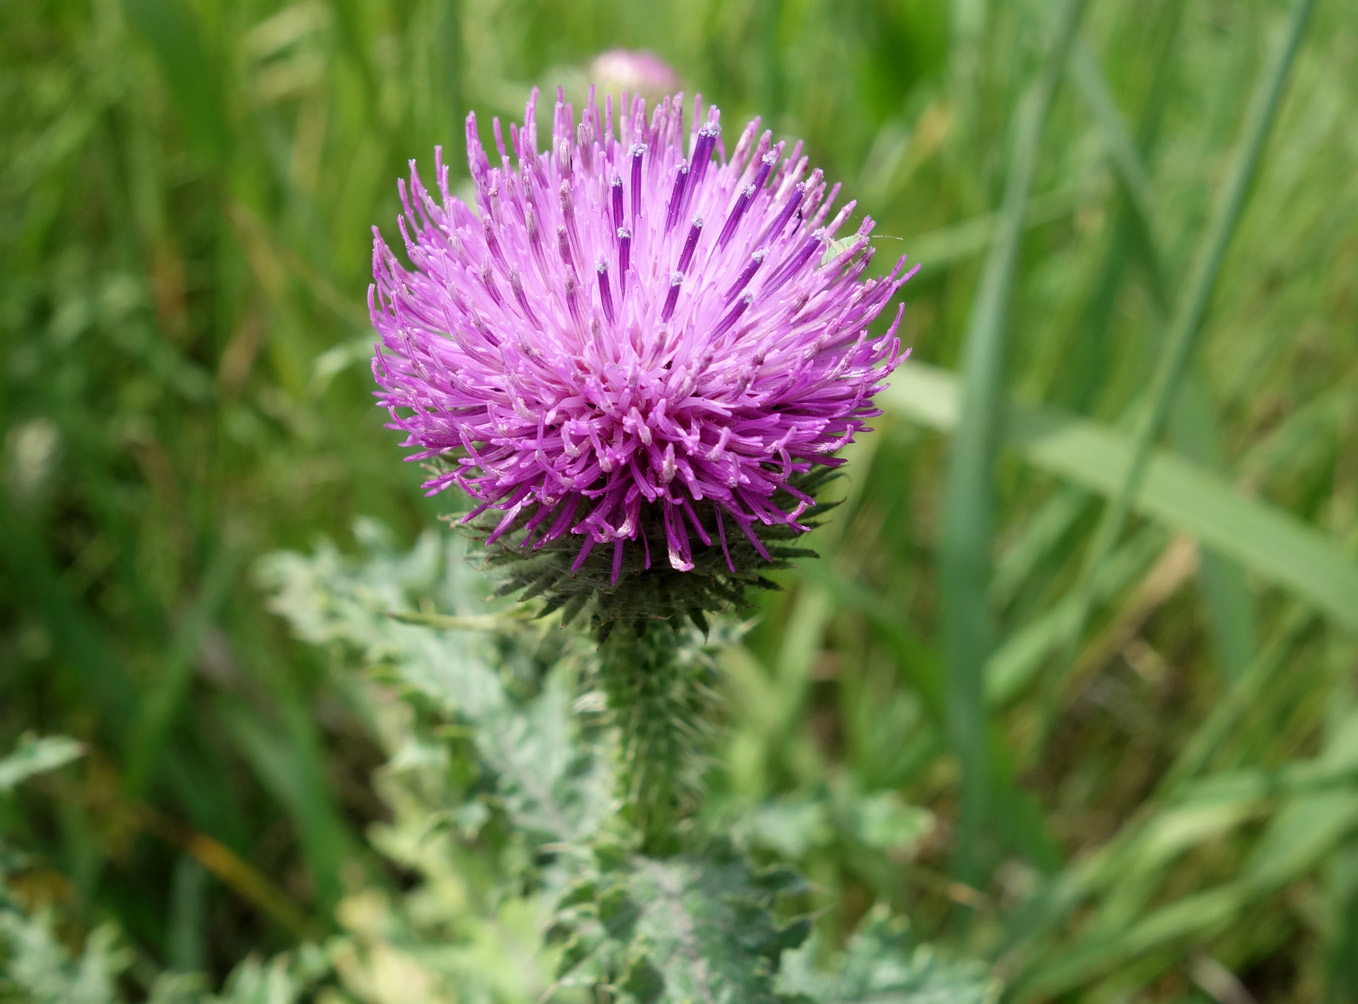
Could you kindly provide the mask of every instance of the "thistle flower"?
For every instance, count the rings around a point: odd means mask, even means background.
[[[672,67],[651,51],[615,48],[600,53],[591,63],[589,69],[590,79],[595,82],[598,93],[607,94],[626,92],[648,98],[659,99],[679,89],[680,83],[678,76]]]
[[[520,548],[570,552],[570,576],[588,562],[612,583],[664,561],[677,573],[702,567],[742,573],[741,563],[770,560],[768,538],[801,533],[812,497],[803,487],[813,469],[841,464],[834,454],[879,413],[872,400],[899,359],[895,320],[882,335],[867,329],[908,277],[902,258],[885,278],[862,279],[873,253],[867,217],[849,239],[834,241],[856,203],[831,211],[839,189],[809,167],[799,142],[790,150],[750,121],[727,157],[716,110],[696,99],[686,136],[681,95],[662,100],[649,114],[641,97],[597,106],[593,92],[578,121],[559,91],[549,148],[539,150],[534,91],[522,127],[494,125],[496,158],[487,157],[471,114],[465,129],[475,209],[450,194],[448,168],[436,150],[436,199],[415,172],[399,186],[405,212],[399,224],[411,268],[404,267],[374,227],[374,282],[368,299],[379,342],[373,364],[379,398],[416,459],[440,458],[446,466],[425,484],[430,495],[457,484],[476,502],[463,522],[496,515],[487,543],[512,533]]]

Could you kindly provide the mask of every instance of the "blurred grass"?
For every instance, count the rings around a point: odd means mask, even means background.
[[[59,1],[0,7],[0,365],[4,487],[0,512],[0,744],[28,730],[74,734],[88,745],[86,762],[0,813],[0,840],[40,851],[86,918],[116,917],[152,958],[215,968],[331,924],[330,908],[352,883],[389,882],[362,852],[373,753],[362,708],[270,619],[244,572],[265,551],[345,534],[358,513],[413,533],[443,508],[423,498],[370,400],[365,299],[372,223],[390,229],[405,161],[458,145],[465,110],[518,117],[529,85],[579,80],[591,55],[614,44],[655,49],[734,122],[756,112],[809,150],[878,219],[882,260],[907,251],[925,267],[909,288],[905,340],[915,347],[846,483],[847,503],[817,542],[825,557],[794,575],[730,666],[734,721],[724,799],[741,803],[832,794],[827,827],[798,851],[826,895],[826,928],[847,927],[877,899],[908,912],[920,932],[997,960],[1016,1000],[1265,1000],[1358,1000],[1358,778],[1352,768],[1358,619],[1358,124],[1358,23],[1343,0],[1319,0],[1293,64],[1278,79],[1276,121],[1248,111],[1294,4],[1106,0],[1088,5],[1066,59],[1049,59],[1061,8],[1034,0],[663,4],[244,2],[208,0]],[[929,836],[882,843],[841,811],[888,792],[935,813]],[[1234,150],[1261,123],[1258,167],[1241,174]],[[1190,267],[1206,233],[1220,236],[1205,274]],[[1241,211],[1211,222],[1223,190]]]

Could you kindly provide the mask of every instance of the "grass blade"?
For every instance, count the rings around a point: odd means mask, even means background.
[[[1149,890],[1142,885],[1130,888],[1124,879],[1135,868],[1143,879],[1162,870],[1178,855],[1225,832],[1254,811],[1250,805],[1238,805],[1230,812],[1215,808],[1205,815],[1192,806],[1172,805],[1174,794],[1206,766],[1252,707],[1264,698],[1315,617],[1298,604],[1285,613],[1283,626],[1259,653],[1247,674],[1236,682],[1165,773],[1148,802],[1115,837],[1073,862],[1009,920],[1007,935],[998,952],[1012,963],[1022,957],[1021,967],[1032,971],[1036,944],[1053,952],[1051,934],[1082,904],[1113,888],[1117,892],[1107,899],[1125,898],[1129,894],[1144,898]]]
[[[988,796],[984,667],[990,649],[988,595],[994,502],[991,472],[1001,430],[1006,320],[1028,198],[1045,125],[1084,6],[1084,0],[1066,0],[1040,75],[1022,101],[1015,121],[1013,143],[1000,226],[981,273],[963,349],[962,409],[949,459],[946,480],[946,516],[943,524],[940,569],[944,647],[947,666],[948,737],[963,766],[961,824],[956,856],[956,873],[967,881],[977,874],[977,842]]]
[[[1132,454],[1122,484],[1096,530],[1076,590],[1078,612],[1070,644],[1082,634],[1094,599],[1089,584],[1120,535],[1147,472],[1156,440],[1163,427],[1188,368],[1216,280],[1262,156],[1291,67],[1314,5],[1314,0],[1296,0],[1283,39],[1252,100],[1243,139],[1234,158],[1224,192],[1198,250],[1190,277],[1171,317],[1160,362],[1151,385],[1148,408],[1134,433]]]
[[[1010,1000],[1052,999],[1067,991],[1084,986],[1115,967],[1152,952],[1163,951],[1169,958],[1183,951],[1186,942],[1195,941],[1228,924],[1243,911],[1314,869],[1351,831],[1358,818],[1358,803],[1353,796],[1352,780],[1357,767],[1353,725],[1358,721],[1352,713],[1336,724],[1323,755],[1314,760],[1298,762],[1270,775],[1253,770],[1209,778],[1198,786],[1178,790],[1182,800],[1197,796],[1188,811],[1209,819],[1216,812],[1233,826],[1249,817],[1249,812],[1231,813],[1222,800],[1224,795],[1246,805],[1281,795],[1289,796],[1281,811],[1274,816],[1237,879],[1176,900],[1146,914],[1130,927],[1117,927],[1062,947],[1059,956],[1029,968],[1010,990]],[[1121,881],[1127,881],[1129,872],[1123,871]]]
[[[208,163],[217,164],[225,157],[228,141],[228,132],[216,63],[211,59],[193,11],[179,0],[123,0],[123,8],[129,20],[149,42],[161,66],[182,127],[192,146]]]
[[[1229,679],[1238,680],[1251,664],[1257,634],[1253,600],[1241,566],[1226,555],[1209,548],[1203,555],[1199,573],[1204,601],[1221,667]],[[1206,390],[1194,371],[1186,381],[1169,421],[1171,442],[1187,458],[1216,471],[1224,467],[1216,422]]]
[[[1109,160],[1120,183],[1125,199],[1126,219],[1130,222],[1144,257],[1151,280],[1153,299],[1161,303],[1168,287],[1166,271],[1152,225],[1153,215],[1152,183],[1141,150],[1125,122],[1092,54],[1083,46],[1076,46],[1072,56],[1072,77],[1107,146]],[[1153,105],[1151,111],[1159,111]]]
[[[1358,595],[1358,566],[1333,540],[1296,517],[1264,501],[1242,497],[1222,476],[1171,452],[1151,452],[1137,495],[1131,500],[1131,510],[1184,531],[1277,584],[1285,586],[1348,629],[1358,631],[1358,607],[1351,598]],[[1120,431],[1051,408],[1010,406],[1002,423],[1008,443],[1036,466],[1110,498],[1125,486],[1137,443]],[[958,379],[942,369],[913,363],[897,373],[889,390],[878,397],[883,409],[943,431],[952,432],[960,421]]]
[[[1165,12],[1164,36],[1136,138],[1132,136],[1091,52],[1078,44],[1072,55],[1073,78],[1102,135],[1123,195],[1108,252],[1085,313],[1085,330],[1080,332],[1081,357],[1103,356],[1091,346],[1105,344],[1128,251],[1140,257],[1148,284],[1151,304],[1163,324],[1171,307],[1172,284],[1154,233],[1150,175],[1144,162],[1155,144],[1163,117],[1173,44],[1182,22],[1182,5],[1173,5]],[[1250,664],[1255,630],[1251,597],[1241,569],[1225,557],[1209,550],[1202,558],[1199,575],[1218,654],[1227,676],[1237,679]],[[1194,460],[1216,469],[1223,466],[1216,425],[1208,397],[1194,373],[1189,371],[1179,401],[1168,417],[1170,438],[1176,448]],[[1087,373],[1073,385],[1085,388],[1087,406],[1092,389],[1104,385],[1106,373]]]
[[[142,700],[127,757],[125,792],[130,799],[141,799],[155,775],[159,760],[165,749],[173,725],[183,710],[190,691],[195,662],[204,633],[211,627],[228,595],[238,560],[235,554],[223,547],[207,568],[200,594],[169,646],[158,676]]]

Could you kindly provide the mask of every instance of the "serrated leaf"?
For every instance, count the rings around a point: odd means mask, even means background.
[[[591,945],[588,953],[574,953],[567,968],[570,984],[612,988],[624,1001],[636,1004],[699,1001],[733,1004],[782,1004],[786,999],[773,988],[782,951],[802,941],[810,926],[799,921],[781,925],[773,911],[776,891],[790,884],[782,873],[760,875],[724,849],[717,849],[712,857],[651,858],[631,857],[624,868],[601,877],[600,916],[626,905],[627,926],[605,926],[577,913],[566,923],[576,925],[576,946]]]
[[[260,578],[273,593],[272,608],[288,620],[299,637],[317,644],[339,645],[432,702],[440,713],[465,725],[483,767],[495,776],[495,797],[534,844],[568,841],[593,830],[607,809],[607,768],[594,762],[576,740],[571,708],[573,684],[562,672],[548,674],[537,693],[524,697],[512,685],[504,665],[538,645],[538,631],[485,605],[490,584],[466,563],[466,542],[460,535],[424,533],[409,553],[398,553],[388,532],[373,521],[359,521],[354,534],[367,552],[358,559],[347,558],[327,541],[311,555],[278,552],[261,563]]]
[[[816,959],[826,954],[815,938],[786,955],[777,986],[782,994],[802,995],[821,1004],[971,1004],[991,1004],[998,998],[999,984],[975,963],[953,962],[942,957],[929,947],[914,944],[903,921],[893,920],[881,907],[874,909],[850,941],[842,955],[818,966]]]
[[[329,968],[324,959],[312,950],[303,949],[297,953],[284,953],[265,961],[252,957],[245,960],[232,972],[221,995],[207,998],[209,1004],[291,1004],[310,999],[314,984]]]
[[[0,901],[0,1000],[32,1002],[36,1004],[113,1004],[121,998],[116,989],[118,978],[132,960],[130,954],[119,943],[113,927],[101,926],[89,934],[79,955],[73,955],[55,935],[51,918],[45,915],[29,916]]]
[[[812,849],[830,847],[836,840],[844,840],[879,853],[887,853],[914,845],[932,829],[935,819],[927,810],[907,804],[897,792],[889,790],[866,792],[851,783],[841,783],[818,791],[784,796],[757,806],[735,824],[733,833],[744,845],[776,852],[782,858],[795,860],[803,857]]]

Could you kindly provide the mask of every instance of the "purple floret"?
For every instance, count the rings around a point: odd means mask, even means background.
[[[425,482],[430,495],[457,484],[477,502],[465,521],[492,509],[504,513],[489,540],[527,524],[522,544],[530,548],[572,533],[582,538],[576,569],[597,544],[612,544],[615,582],[626,542],[640,542],[651,564],[644,526],[663,526],[672,568],[692,569],[692,539],[727,550],[728,520],[764,555],[757,525],[793,527],[812,500],[789,481],[815,464],[838,465],[834,453],[879,412],[871,401],[899,360],[900,306],[888,331],[874,337],[867,328],[910,276],[903,257],[886,277],[861,279],[872,255],[867,217],[848,243],[831,241],[855,208],[851,201],[826,221],[840,186],[829,188],[796,144],[790,154],[753,120],[727,159],[715,108],[693,103],[693,127],[685,136],[681,95],[661,101],[647,120],[644,100],[623,98],[624,114],[590,99],[579,122],[559,93],[549,150],[538,151],[534,91],[522,127],[510,126],[511,163],[498,120],[493,124],[499,164],[493,164],[479,141],[474,114],[467,118],[467,145],[476,209],[450,194],[448,169],[436,150],[437,203],[412,171],[400,227],[411,269],[405,268],[374,228],[374,282],[369,295],[371,318],[380,338],[373,364],[380,400],[414,452],[408,459],[449,458],[453,468]]]

